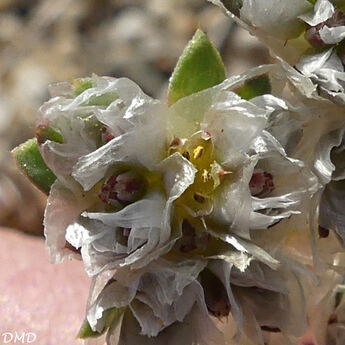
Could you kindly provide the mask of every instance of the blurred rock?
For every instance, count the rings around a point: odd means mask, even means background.
[[[81,341],[76,339],[76,335],[84,319],[84,311],[91,279],[85,273],[81,262],[76,261],[55,265],[50,264],[43,239],[30,236],[0,228],[1,241],[0,246],[0,258],[1,262],[0,271],[1,278],[0,283],[0,322],[1,336],[3,332],[16,332],[20,335],[24,332],[32,332],[37,336],[32,344],[43,345],[80,345]],[[4,340],[2,335],[0,341]],[[13,345],[14,341],[9,343]]]

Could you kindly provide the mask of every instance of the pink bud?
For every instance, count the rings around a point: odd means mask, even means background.
[[[266,171],[264,171],[256,170],[253,174],[249,184],[250,190],[252,195],[254,196],[258,196],[262,197],[272,192],[275,188],[272,174],[271,174]]]
[[[102,128],[102,142],[106,144],[107,143],[116,137],[111,133],[109,128],[107,126],[103,125]]]
[[[135,202],[141,198],[145,194],[146,188],[146,182],[144,178],[136,172],[131,170],[118,174],[113,175],[103,184],[100,192],[99,197],[104,203],[115,206],[124,205]]]
[[[344,14],[340,11],[336,10],[332,17],[327,20],[326,21],[315,26],[309,28],[305,33],[305,37],[306,39],[312,46],[317,48],[327,46],[327,44],[323,42],[320,36],[320,30],[325,26],[330,27],[334,27],[341,26],[345,25],[345,18]]]

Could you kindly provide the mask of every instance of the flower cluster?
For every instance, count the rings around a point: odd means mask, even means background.
[[[306,203],[320,187],[316,175],[299,159],[290,156],[306,138],[301,127],[311,125],[310,107],[295,105],[273,95],[281,86],[278,81],[272,92],[247,100],[240,97],[241,89],[246,82],[264,76],[273,82],[284,76],[283,71],[275,66],[263,66],[238,77],[232,77],[215,86],[183,98],[171,106],[146,96],[131,80],[94,77],[78,82],[90,86],[75,97],[72,85],[66,84],[53,86],[54,97],[41,108],[42,119],[36,130],[41,155],[57,178],[51,188],[45,215],[45,235],[52,260],[57,263],[66,257],[82,257],[87,273],[106,284],[90,300],[87,316],[88,323],[93,331],[100,333],[106,328],[109,311],[121,313],[122,336],[125,340],[139,325],[141,330],[125,343],[145,343],[145,337],[163,337],[171,332],[185,332],[188,318],[192,320],[191,327],[198,325],[198,332],[194,331],[190,343],[221,344],[226,342],[213,319],[223,319],[231,314],[237,323],[237,334],[248,333],[260,339],[261,333],[253,334],[253,320],[265,331],[283,331],[297,336],[303,332],[303,311],[290,296],[297,295],[296,300],[304,299],[299,287],[300,275],[307,270],[283,253],[283,247],[278,243],[288,235],[276,228],[280,222],[306,211]],[[276,231],[279,238],[270,243],[260,243],[266,237]],[[294,323],[287,322],[288,318],[297,318]],[[49,140],[47,132],[56,134]],[[176,344],[181,338],[176,334]],[[110,329],[107,337],[113,337]],[[319,109],[320,116],[326,115]]]
[[[193,55],[206,35],[198,32],[177,66],[170,83],[168,103],[150,98],[131,80],[95,76],[50,86],[52,98],[41,107],[36,135],[40,158],[52,178],[44,220],[46,243],[52,260],[55,264],[67,258],[82,259],[87,273],[93,278],[85,321],[78,335],[88,344],[130,345],[137,344],[201,345],[242,344],[295,344],[311,325],[318,345],[343,343],[342,320],[345,316],[341,285],[344,273],[345,211],[345,123],[344,60],[345,18],[341,2],[296,0],[212,0],[267,45],[278,59],[278,64],[257,67],[241,75],[225,79],[213,46],[202,50],[208,60],[194,74]],[[35,183],[37,175],[27,173]]]
[[[307,342],[318,344],[343,344],[345,335],[343,330],[345,313],[342,299],[344,276],[343,265],[344,267],[345,213],[344,203],[345,195],[345,153],[344,148],[345,114],[344,110],[345,91],[344,87],[345,73],[344,45],[345,41],[345,9],[343,1],[331,0],[261,1],[242,0],[238,1],[227,1],[209,0],[217,5],[270,48],[273,56],[277,58],[291,84],[294,95],[307,106],[311,106],[314,121],[312,125],[318,142],[309,137],[307,143],[312,153],[306,151],[298,157],[311,168],[318,178],[321,188],[314,196],[315,202],[310,205],[311,225],[318,226],[319,240],[314,236],[312,243],[314,259],[313,265],[320,282],[316,292],[311,288],[308,292],[310,302],[309,321],[314,337]],[[318,111],[323,107],[328,114],[321,118]]]

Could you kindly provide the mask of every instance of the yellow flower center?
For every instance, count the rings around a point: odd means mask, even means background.
[[[212,205],[212,198],[214,190],[218,187],[222,180],[224,175],[224,171],[215,159],[215,154],[213,145],[211,140],[206,140],[201,137],[201,135],[197,135],[187,140],[175,140],[172,142],[177,144],[170,147],[169,154],[172,154],[178,152],[191,162],[197,170],[195,177],[194,182],[183,194],[176,202],[176,206],[182,206],[187,207],[201,216],[208,213],[211,209]]]

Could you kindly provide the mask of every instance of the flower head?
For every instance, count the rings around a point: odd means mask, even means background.
[[[66,258],[82,259],[86,271],[93,279],[87,310],[87,318],[79,336],[84,337],[106,334],[108,344],[122,344],[168,342],[173,345],[184,339],[186,344],[228,344],[232,336],[244,342],[263,343],[263,334],[279,332],[280,338],[301,336],[306,327],[305,285],[315,277],[303,264],[312,264],[312,257],[292,245],[299,237],[307,238],[308,222],[313,222],[314,202],[323,186],[338,172],[329,160],[341,161],[343,132],[333,135],[341,121],[342,109],[339,104],[332,104],[333,115],[329,120],[329,101],[315,94],[313,81],[287,64],[260,66],[241,75],[224,80],[225,72],[219,54],[203,33],[198,31],[177,66],[169,86],[168,103],[150,98],[131,80],[95,76],[51,87],[52,99],[42,106],[36,136],[42,165],[56,180],[51,186],[45,216],[45,236],[52,261],[59,262]],[[301,31],[287,26],[301,22],[301,15],[313,7],[308,1],[296,0],[294,8],[275,2],[274,12],[283,21],[279,26],[267,12],[268,2],[229,2],[240,17],[261,32],[276,28],[282,38],[294,37]],[[204,66],[201,75],[192,63],[201,53],[202,58],[196,66]],[[287,85],[291,91],[286,98],[281,96]]]
[[[317,182],[312,172],[298,159],[289,157],[287,152],[294,152],[301,137],[298,130],[305,119],[302,112],[284,100],[270,94],[260,95],[250,100],[243,99],[234,92],[248,80],[266,73],[277,73],[276,67],[257,68],[242,76],[231,78],[218,85],[183,98],[169,107],[164,103],[150,98],[129,80],[92,77],[92,86],[75,97],[61,96],[54,98],[41,108],[44,122],[48,121],[50,130],[59,133],[62,139],[58,142],[49,139],[40,142],[40,149],[46,162],[58,178],[52,187],[45,218],[47,243],[53,260],[58,261],[67,256],[81,256],[88,273],[95,278],[115,269],[88,309],[88,321],[93,332],[103,332],[112,309],[122,308],[121,320],[124,334],[138,322],[142,336],[163,338],[172,327],[183,331],[184,326],[175,324],[189,318],[200,324],[204,322],[222,339],[213,318],[226,318],[231,313],[238,323],[238,330],[247,332],[249,312],[264,331],[274,329],[285,330],[285,321],[262,316],[257,296],[267,295],[272,301],[272,310],[278,303],[294,304],[283,296],[290,288],[281,275],[289,266],[269,248],[261,248],[252,237],[251,231],[274,231],[275,224],[301,212],[308,197],[316,190]],[[257,275],[257,270],[267,272],[266,283]],[[96,98],[108,100],[90,105]],[[248,305],[248,296],[253,296],[253,305]],[[201,314],[194,320],[196,308]]]

